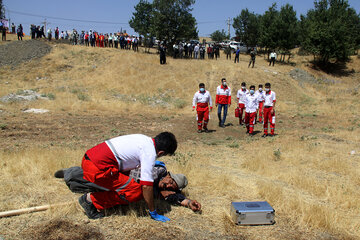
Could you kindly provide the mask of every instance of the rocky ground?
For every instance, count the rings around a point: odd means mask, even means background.
[[[39,40],[30,40],[28,41],[13,41],[7,44],[0,45],[0,67],[7,65],[13,66],[17,66],[21,63],[29,61],[35,58],[39,58],[44,56],[50,52],[52,47],[43,41]]]

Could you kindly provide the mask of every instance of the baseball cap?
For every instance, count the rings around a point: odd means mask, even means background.
[[[187,186],[188,182],[188,181],[185,175],[181,174],[174,174],[170,172],[169,173],[172,179],[174,179],[174,180],[179,188],[179,190],[181,190]]]

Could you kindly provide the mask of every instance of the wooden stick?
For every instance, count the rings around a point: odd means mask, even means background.
[[[71,203],[72,202],[67,202],[65,203],[56,204],[50,205],[51,204],[46,205],[33,207],[29,208],[25,208],[16,210],[12,210],[8,211],[0,212],[0,218],[5,217],[15,216],[18,215],[35,212],[44,211],[50,208],[59,206],[64,205]]]

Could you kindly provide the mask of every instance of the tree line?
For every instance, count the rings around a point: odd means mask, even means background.
[[[360,16],[354,9],[350,7],[347,0],[316,0],[314,3],[314,8],[308,11],[306,15],[301,15],[299,20],[296,15],[296,12],[290,4],[287,4],[278,9],[275,3],[262,15],[256,14],[244,8],[239,15],[233,19],[233,25],[237,37],[246,45],[250,47],[258,46],[266,49],[267,52],[275,49],[279,51],[283,54],[283,61],[286,53],[290,55],[290,50],[298,46],[304,51],[314,56],[315,60],[321,63],[327,63],[331,60],[342,61],[346,60],[360,48]]]

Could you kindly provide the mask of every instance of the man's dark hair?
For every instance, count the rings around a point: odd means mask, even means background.
[[[173,134],[169,132],[163,132],[159,134],[154,138],[155,140],[156,151],[158,152],[160,151],[164,151],[166,155],[173,155],[177,148],[177,141],[174,135],[175,134]]]
[[[199,86],[200,87],[205,87],[205,84],[204,83],[200,83]]]
[[[246,84],[247,83],[243,82],[242,81],[241,86],[246,86]]]
[[[259,84],[258,87],[261,88],[264,86],[261,84]]]
[[[225,79],[226,82],[226,78],[222,78],[221,81],[222,83]]]
[[[265,86],[266,87],[271,87],[271,84],[270,83],[266,83]]]
[[[255,89],[255,87],[256,86],[252,85],[251,84],[250,89]]]

